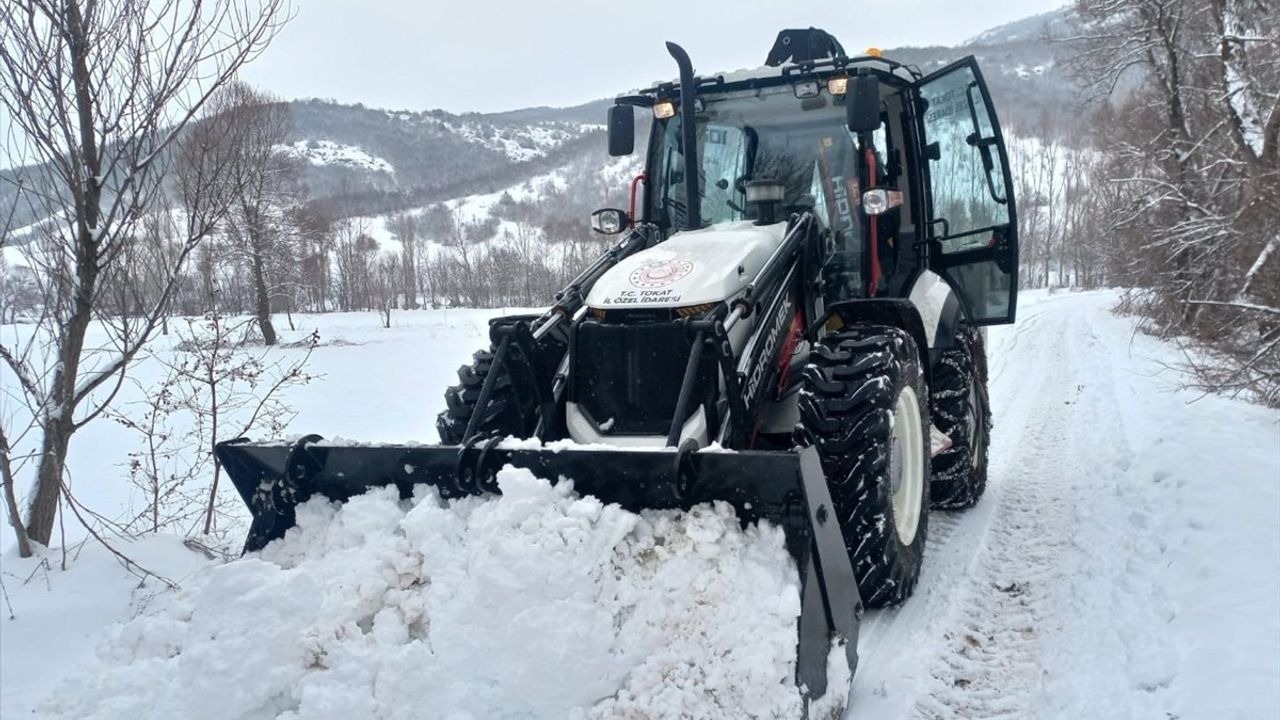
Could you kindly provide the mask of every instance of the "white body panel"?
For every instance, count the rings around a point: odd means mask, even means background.
[[[936,344],[936,336],[943,308],[952,291],[949,285],[938,275],[926,269],[915,282],[909,295],[909,299],[919,312],[930,348]]]
[[[666,444],[666,435],[618,435],[600,433],[583,414],[576,403],[568,402],[566,406],[566,425],[571,439],[575,442],[583,444],[608,444],[621,447],[640,448],[663,448]],[[699,406],[685,423],[677,446],[682,445],[689,439],[695,440],[699,447],[706,447],[709,443],[706,413],[703,408]]]
[[[716,224],[700,230],[678,232],[662,243],[624,259],[602,276],[593,286],[585,301],[593,309],[659,308],[689,306],[722,301],[736,295],[752,280],[784,238],[786,223],[758,226],[749,221]]]

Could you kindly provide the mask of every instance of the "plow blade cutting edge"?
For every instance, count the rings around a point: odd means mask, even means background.
[[[688,510],[700,503],[723,501],[732,505],[743,524],[764,519],[781,527],[800,576],[801,614],[798,621],[797,681],[811,700],[827,692],[827,663],[832,641],[843,638],[851,671],[856,669],[858,624],[862,609],[855,579],[816,450],[809,448],[788,452],[690,452],[613,449],[504,449],[495,442],[470,446],[358,446],[328,445],[312,434],[293,444],[260,444],[236,439],[216,446],[217,458],[254,516],[244,551],[257,551],[295,525],[295,506],[318,494],[340,503],[371,488],[395,485],[406,499],[417,484],[433,484],[444,499],[499,492],[495,471],[509,464],[553,481],[572,480],[575,491],[636,513],[648,509]]]

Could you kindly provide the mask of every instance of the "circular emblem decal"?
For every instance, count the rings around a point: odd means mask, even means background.
[[[663,287],[672,284],[689,275],[693,269],[693,263],[685,260],[663,260],[649,263],[638,268],[629,275],[629,282],[637,288],[648,289]]]

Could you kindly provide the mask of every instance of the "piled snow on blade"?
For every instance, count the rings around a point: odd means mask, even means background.
[[[798,575],[779,528],[764,523],[743,529],[728,504],[634,514],[573,493],[570,483],[553,484],[510,467],[498,475],[502,496],[444,502],[426,485],[412,501],[401,501],[393,487],[372,491],[340,506],[319,497],[299,507],[296,528],[261,552],[201,574],[159,612],[127,623],[100,649],[97,667],[66,683],[40,710],[54,717],[234,719],[272,718],[536,718],[801,717],[802,697],[794,682],[799,604]],[[823,717],[839,717],[850,679],[842,650],[832,651],[831,690],[821,700]]]

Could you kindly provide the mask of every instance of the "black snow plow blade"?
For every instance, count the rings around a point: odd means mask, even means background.
[[[218,459],[252,513],[253,520],[244,551],[257,551],[295,525],[295,507],[316,494],[341,502],[375,487],[395,485],[406,499],[416,484],[433,484],[445,499],[497,492],[496,471],[509,464],[550,480],[571,479],[577,492],[634,512],[650,509],[689,509],[698,504],[720,500],[731,504],[744,524],[764,519],[782,527],[800,575],[802,608],[798,626],[797,681],[813,699],[827,692],[827,660],[833,639],[843,639],[851,670],[855,668],[858,624],[862,609],[852,569],[816,451],[810,448],[791,452],[690,452],[613,449],[503,449],[492,442],[468,447],[434,446],[359,446],[327,445],[317,436],[308,436],[294,444],[261,444],[238,440],[221,443],[215,448]]]

